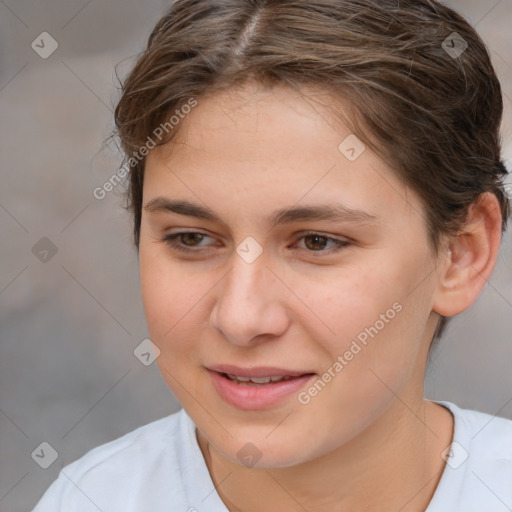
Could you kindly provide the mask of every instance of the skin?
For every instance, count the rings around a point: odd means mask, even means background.
[[[466,310],[476,299],[495,265],[500,239],[501,220],[496,198],[488,193],[471,209],[468,224],[458,237],[443,239],[443,250],[434,255],[427,234],[424,209],[417,195],[398,180],[390,167],[368,148],[353,163],[337,149],[350,130],[328,113],[329,97],[312,91],[306,98],[282,85],[269,89],[250,83],[239,89],[220,92],[198,99],[198,104],[182,122],[177,139],[150,151],[146,161],[143,206],[158,196],[186,200],[215,211],[221,223],[143,207],[139,253],[142,298],[150,335],[161,352],[157,362],[166,382],[197,426],[197,439],[218,493],[230,511],[400,510],[404,512],[426,510],[446,464],[440,455],[453,439],[453,417],[447,409],[424,399],[423,384],[428,351],[439,314],[451,316]],[[224,402],[214,389],[206,367],[223,362],[245,367],[269,365],[323,374],[365,329],[373,324],[397,301],[403,308],[306,406],[298,402],[296,394],[264,411],[241,410]],[[304,221],[271,227],[265,218],[277,208],[338,203],[367,212],[379,218],[373,223],[322,220]],[[248,235],[256,239],[264,252],[252,263],[245,262],[235,250]],[[201,241],[185,236],[175,242],[196,252],[185,253],[171,247],[162,240],[166,235],[189,230],[207,234]],[[248,442],[254,443],[262,455],[255,467],[244,467],[236,453]],[[302,238],[305,230],[351,242],[336,252],[336,243]]]

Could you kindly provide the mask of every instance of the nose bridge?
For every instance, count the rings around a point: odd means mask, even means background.
[[[257,257],[246,258],[252,252],[249,244],[249,251],[239,253],[239,249],[248,249],[242,243],[237,249],[238,254],[234,254],[231,269],[226,276],[218,290],[216,298],[216,303],[212,312],[211,320],[214,326],[219,329],[230,342],[239,345],[247,344],[256,336],[263,334],[279,334],[286,324],[285,314],[278,300],[278,290],[274,289],[278,285],[273,277],[272,273],[267,267],[267,259],[260,253]]]
[[[264,254],[263,248],[253,236],[246,236],[236,247],[236,254],[233,254],[232,261],[232,269],[228,276],[225,292],[243,302],[252,298],[257,292],[259,283],[265,281],[267,276],[265,274],[269,272],[266,267],[267,263],[267,253]]]
[[[263,285],[267,280],[266,274],[270,271],[266,268],[266,262],[262,257],[250,262],[245,260],[237,253],[233,258],[231,270],[226,277],[225,283],[221,288],[220,301],[230,307],[233,311],[239,308],[253,308],[257,303],[265,301]]]

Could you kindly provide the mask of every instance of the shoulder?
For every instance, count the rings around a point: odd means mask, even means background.
[[[453,510],[500,512],[512,510],[512,420],[470,409],[464,409],[450,402],[436,402],[450,410],[454,417],[454,432],[452,444],[442,455],[446,462],[445,468],[433,499],[427,512],[435,512],[448,509]]]
[[[133,461],[133,456],[143,455],[145,464],[151,463],[154,457],[160,453],[163,445],[172,449],[174,440],[179,434],[179,427],[180,413],[178,412],[140,427],[119,438],[95,448],[85,454],[82,458],[67,466],[67,474],[71,477],[82,478],[99,466],[124,468],[124,474],[130,468],[124,465],[126,461]]]
[[[183,486],[180,480],[179,460],[185,456],[186,446],[189,440],[191,421],[184,411],[181,411],[138,428],[123,436],[93,449],[76,461],[63,468],[58,478],[47,491],[33,512],[60,511],[73,512],[95,510],[136,510],[139,492],[144,493],[146,505],[154,498],[160,500],[164,495],[180,505],[180,493]],[[174,483],[170,489],[169,481]]]

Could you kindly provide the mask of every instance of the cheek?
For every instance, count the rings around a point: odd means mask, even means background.
[[[335,333],[326,335],[325,327],[309,334],[324,350],[322,373],[319,380],[301,394],[298,408],[303,428],[326,440],[321,449],[332,449],[349,440],[375,421],[391,404],[404,388],[421,365],[418,357],[424,326],[421,321],[428,315],[428,304],[420,289],[409,295],[415,281],[423,272],[414,265],[405,261],[394,265],[375,265],[363,272],[355,270],[325,284],[330,293],[309,295],[311,309],[322,312],[322,319]],[[307,449],[316,449],[313,440]]]
[[[427,282],[413,290],[428,274],[425,268],[417,263],[421,259],[380,256],[371,264],[355,266],[327,273],[322,278],[308,281],[298,276],[293,286],[298,296],[306,297],[305,303],[315,315],[308,312],[306,317],[294,319],[308,332],[308,337],[323,349],[324,355],[321,361],[327,370],[339,361],[338,356],[342,357],[343,371],[338,364],[331,372],[338,370],[336,381],[345,389],[352,389],[353,383],[358,382],[358,388],[351,391],[352,396],[364,397],[365,393],[373,394],[372,386],[382,386],[372,371],[392,386],[399,388],[401,382],[409,376],[415,364],[421,344],[426,321],[430,313],[429,286]]]
[[[185,325],[191,326],[190,322],[201,308],[201,299],[207,293],[208,287],[206,282],[199,280],[188,270],[177,264],[170,262],[163,251],[147,248],[141,243],[140,254],[139,258],[141,295],[148,328],[153,341],[158,345],[162,345],[161,350],[166,349],[183,329]]]
[[[194,397],[199,395],[199,382],[191,378],[189,369],[199,365],[198,356],[199,352],[191,349],[200,337],[198,330],[204,324],[197,320],[204,310],[207,291],[210,287],[206,284],[199,286],[196,278],[179,266],[170,262],[165,256],[154,252],[145,251],[141,244],[140,258],[140,280],[142,300],[150,339],[161,350],[156,362],[162,376],[180,403],[189,404],[191,393]],[[188,392],[184,391],[184,385]]]
[[[396,311],[392,308],[394,303],[403,299],[406,287],[407,277],[384,263],[376,261],[371,264],[362,264],[326,269],[307,278],[302,274],[297,274],[290,286],[307,308],[293,308],[299,314],[304,310],[305,316],[295,318],[296,323],[315,331],[312,339],[324,339],[332,349],[338,351],[349,347],[345,346],[366,328],[378,323],[377,327],[382,330],[381,315],[387,315],[384,319],[394,319]]]

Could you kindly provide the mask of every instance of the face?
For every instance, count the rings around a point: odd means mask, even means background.
[[[161,351],[157,362],[166,382],[209,443],[227,459],[239,464],[247,453],[259,457],[258,467],[287,467],[317,458],[357,438],[388,412],[397,396],[421,399],[425,362],[434,319],[432,310],[437,263],[430,249],[423,208],[415,193],[405,187],[378,156],[351,136],[349,129],[329,115],[328,98],[310,94],[305,98],[283,86],[269,90],[250,84],[240,90],[221,92],[201,99],[182,122],[178,138],[165,146],[151,150],[146,161],[140,241],[140,271],[142,298],[151,339]],[[285,380],[258,384],[232,381],[223,374],[260,378],[286,376]]]

